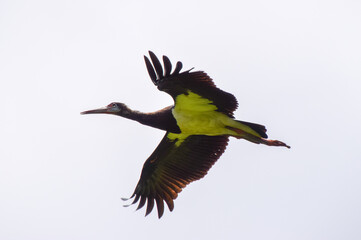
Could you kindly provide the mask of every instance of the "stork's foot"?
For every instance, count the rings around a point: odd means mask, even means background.
[[[263,139],[262,137],[262,142],[260,143],[262,143],[269,146],[281,146],[289,148],[292,148],[283,142],[278,140],[273,140]]]

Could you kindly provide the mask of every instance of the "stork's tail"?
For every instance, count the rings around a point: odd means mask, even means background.
[[[247,122],[243,121],[235,120],[236,122],[240,123],[249,127],[254,131],[259,134],[262,138],[268,138],[268,137],[266,133],[267,130],[265,126],[259,124]]]

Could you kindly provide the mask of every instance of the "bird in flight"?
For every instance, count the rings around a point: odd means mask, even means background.
[[[280,141],[267,139],[266,128],[262,125],[234,119],[233,113],[238,105],[236,98],[231,94],[217,88],[213,81],[205,72],[188,70],[181,72],[182,63],[178,61],[173,72],[171,63],[168,57],[163,56],[163,66],[153,52],[149,51],[150,60],[144,55],[145,63],[150,77],[155,86],[161,91],[168,93],[174,99],[174,106],[170,106],[155,112],[145,113],[133,110],[122,103],[114,102],[103,108],[81,112],[81,114],[111,114],[137,121],[142,124],[166,131],[165,135],[157,147],[144,164],[139,181],[131,197],[125,200],[134,199],[130,205],[139,202],[137,210],[141,208],[146,204],[146,216],[152,211],[156,202],[159,219],[164,214],[164,201],[171,212],[174,207],[174,201],[182,190],[190,183],[204,177],[212,166],[224,152],[228,143],[229,137],[234,137],[238,139],[244,139],[257,144],[264,144],[270,146],[276,146],[291,147]]]

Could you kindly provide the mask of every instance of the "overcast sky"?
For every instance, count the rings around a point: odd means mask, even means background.
[[[253,240],[274,239],[280,240],[317,239],[361,239],[361,47],[361,2],[309,0],[297,1],[125,1],[121,0],[89,1],[82,0],[42,1],[0,0],[0,239],[24,240],[115,239],[243,239]],[[135,212],[135,206],[124,208],[121,197],[129,197],[135,188],[144,162],[161,140],[164,132],[118,117],[106,115],[79,115],[82,111],[104,106],[113,101],[123,102],[132,108],[143,111],[154,111],[172,104],[170,96],[157,90],[149,79],[142,57],[150,49],[159,56],[167,55],[173,63],[180,60],[186,69],[204,70],[213,78],[217,86],[235,95],[240,103],[235,115],[237,119],[264,124],[271,139],[279,139],[291,145],[291,149],[263,146],[232,138],[227,150],[204,179],[191,184],[179,195],[172,213],[167,210],[160,221],[155,212],[145,218],[143,209]]]

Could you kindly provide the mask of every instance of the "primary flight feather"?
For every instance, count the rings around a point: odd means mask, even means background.
[[[174,99],[174,106],[170,106],[152,113],[143,113],[132,110],[122,103],[111,103],[107,107],[83,112],[81,114],[91,114],[102,113],[116,115],[140,122],[139,123],[167,131],[165,135],[158,146],[145,162],[141,174],[140,179],[131,197],[135,199],[131,204],[139,202],[137,210],[146,205],[146,216],[152,211],[156,202],[159,219],[164,214],[164,201],[171,212],[174,207],[174,200],[186,185],[205,176],[210,168],[219,158],[225,150],[230,136],[240,139],[245,139],[254,143],[272,146],[278,146],[291,147],[280,141],[267,139],[266,129],[263,125],[235,120],[233,114],[238,105],[236,98],[231,94],[217,88],[211,78],[205,72],[187,70],[181,73],[182,63],[178,61],[173,72],[171,63],[167,56],[163,56],[163,66],[153,52],[149,51],[150,59],[144,55],[146,65],[150,78],[158,89],[169,94]]]

